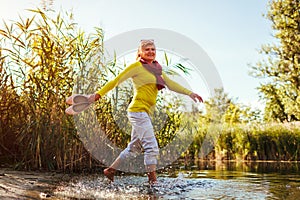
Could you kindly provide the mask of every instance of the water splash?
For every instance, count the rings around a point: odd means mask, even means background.
[[[77,178],[71,182],[58,188],[55,192],[55,196],[67,199],[137,199],[159,199],[163,198],[172,199],[184,198],[191,191],[196,189],[205,188],[210,188],[214,184],[213,181],[203,180],[186,179],[183,174],[179,174],[178,178],[159,178],[157,184],[153,185],[149,185],[146,177],[140,176],[117,176],[115,182],[111,183],[105,178],[101,175],[97,176],[89,176]]]

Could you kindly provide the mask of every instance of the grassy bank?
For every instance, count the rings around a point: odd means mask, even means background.
[[[199,132],[194,143],[191,146],[186,156],[192,156],[197,159],[222,160],[249,160],[253,161],[257,160],[270,161],[300,161],[300,128],[298,123],[271,123],[270,124],[236,125],[223,125],[219,131],[217,139],[214,140],[214,149],[206,155],[201,155],[201,145],[208,131]]]

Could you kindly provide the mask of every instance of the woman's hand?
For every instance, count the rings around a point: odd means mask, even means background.
[[[90,94],[89,97],[88,101],[89,99],[89,103],[93,103],[101,98],[102,97],[98,94],[96,93],[94,94]]]
[[[203,103],[203,101],[202,97],[195,93],[193,93],[189,95],[196,103],[198,99],[198,102]]]

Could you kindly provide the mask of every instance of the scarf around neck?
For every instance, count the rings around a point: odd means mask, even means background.
[[[140,60],[141,64],[142,62],[143,67],[144,67],[153,74],[155,75],[156,79],[156,85],[158,90],[160,90],[164,88],[165,88],[165,82],[162,77],[161,74],[162,76],[162,68],[160,64],[156,61],[154,61],[150,64],[146,62],[142,57]]]

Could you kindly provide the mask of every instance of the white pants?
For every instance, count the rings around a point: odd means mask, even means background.
[[[121,152],[120,157],[122,159],[133,157],[140,153],[144,150],[144,164],[147,165],[156,165],[157,163],[157,157],[159,153],[159,151],[157,141],[154,134],[153,126],[151,122],[151,120],[149,116],[146,112],[128,112],[128,118],[132,125],[131,140],[126,149],[125,149]]]

